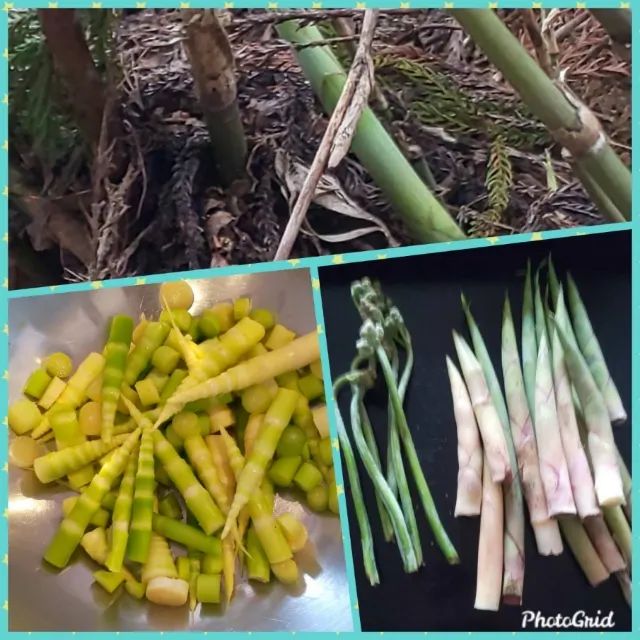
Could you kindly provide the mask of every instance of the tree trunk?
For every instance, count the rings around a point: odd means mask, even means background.
[[[247,148],[245,135],[237,100],[237,91],[233,53],[225,31],[219,20],[215,9],[189,11],[185,29],[186,33],[185,46],[191,64],[196,94],[203,112],[210,138],[214,160],[220,181],[225,187],[245,175]]]
[[[98,147],[106,98],[106,87],[96,68],[81,27],[75,20],[75,11],[71,9],[40,9],[38,12],[44,36],[53,61],[55,71],[61,80],[64,87],[68,103],[73,113],[76,124],[89,144],[94,148]]]

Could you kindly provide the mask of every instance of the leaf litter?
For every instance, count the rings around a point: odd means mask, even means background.
[[[127,14],[118,26],[114,43],[120,70],[118,103],[113,110],[125,125],[119,144],[127,160],[117,183],[103,181],[88,209],[85,203],[92,168],[79,166],[75,155],[48,180],[39,197],[46,201],[65,180],[65,197],[78,193],[79,216],[89,216],[88,232],[97,255],[84,265],[72,251],[60,249],[61,279],[105,278],[272,260],[290,212],[328,121],[296,62],[294,49],[276,36],[272,18],[264,11],[224,11],[225,22],[236,60],[239,104],[248,140],[247,179],[225,190],[216,185],[212,164],[207,155],[207,133],[194,92],[188,61],[182,43],[182,19],[177,10],[142,10]],[[374,39],[375,92],[385,104],[382,110],[377,98],[370,103],[422,177],[469,235],[492,235],[597,224],[604,222],[543,128],[527,112],[508,85],[446,13],[436,10],[381,12]],[[291,257],[302,257],[411,244],[411,237],[357,159],[351,153],[323,176]],[[554,25],[560,37],[557,64],[570,88],[596,111],[619,153],[630,162],[630,64],[626,52],[613,45],[600,25],[587,10],[562,10]],[[495,141],[487,132],[500,132],[508,158],[498,158],[505,180],[498,198],[490,192],[488,166]],[[533,55],[534,49],[520,11],[502,11],[502,17]],[[51,246],[51,235],[37,225],[31,230],[40,248]],[[341,42],[333,50],[348,65],[349,47]],[[502,203],[498,217],[486,215],[495,201]],[[29,234],[17,213],[12,212],[13,225]],[[360,17],[353,15],[357,34]],[[331,10],[320,14],[331,19]]]

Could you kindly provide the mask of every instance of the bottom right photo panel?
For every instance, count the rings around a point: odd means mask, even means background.
[[[631,233],[622,231],[330,266],[319,269],[327,347],[336,403],[336,416],[360,619],[363,631],[406,631],[631,630]]]

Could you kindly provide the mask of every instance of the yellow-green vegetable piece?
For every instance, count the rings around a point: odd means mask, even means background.
[[[321,439],[318,445],[318,455],[319,459],[324,465],[329,466],[333,466],[332,446],[330,438],[326,437]]]
[[[326,510],[328,506],[329,494],[326,484],[323,482],[319,482],[314,488],[307,492],[306,496],[307,504],[313,511],[322,512]]]
[[[312,409],[313,421],[319,433],[321,438],[328,438],[330,433],[329,429],[329,425],[326,405],[322,404]]]
[[[189,593],[189,582],[178,578],[157,577],[150,580],[146,587],[146,597],[149,601],[162,606],[174,606],[179,607],[186,604]]]
[[[145,591],[146,589],[144,584],[135,580],[125,580],[125,589],[130,595],[136,599],[141,600],[145,595]]]
[[[221,599],[221,575],[219,574],[214,575],[200,574],[197,578],[196,588],[197,600],[202,603],[220,603]]]
[[[295,332],[280,324],[275,324],[266,340],[264,342],[265,347],[270,350],[281,348],[285,346],[294,340],[296,336]]]
[[[241,397],[241,403],[246,412],[250,414],[255,414],[264,413],[270,405],[278,390],[278,383],[273,379],[249,387],[242,392]]]
[[[189,581],[190,577],[190,559],[186,556],[179,556],[176,560],[176,564],[177,568],[178,576],[181,580]]]
[[[296,553],[303,549],[308,539],[308,532],[304,524],[291,512],[285,512],[277,517],[276,520],[293,552]]]
[[[20,468],[27,469],[32,467],[35,459],[42,455],[44,451],[42,445],[34,440],[29,436],[18,436],[10,439],[9,450],[9,460],[11,464]]]
[[[74,374],[70,377],[64,390],[60,396],[56,404],[62,406],[74,409],[81,405],[86,396],[86,392],[89,386],[103,371],[105,363],[105,359],[103,355],[98,353],[90,353],[80,364]]]
[[[266,330],[272,329],[276,323],[276,318],[274,314],[267,309],[262,308],[258,308],[251,311],[249,315],[250,318],[263,325]]]
[[[247,555],[246,560],[247,573],[249,580],[252,580],[263,583],[268,583],[270,579],[270,575],[271,571],[269,562],[253,527],[249,527],[246,538]]]
[[[300,392],[310,401],[325,397],[324,396],[324,389],[323,380],[311,374],[299,377],[298,384]]]
[[[282,457],[275,460],[269,469],[268,476],[271,481],[276,486],[285,488],[291,486],[294,477],[302,462],[301,456],[293,456],[289,457]]]
[[[82,405],[78,413],[78,418],[80,429],[85,436],[93,437],[101,435],[102,421],[102,410],[100,402],[90,401]]]
[[[324,379],[323,378],[322,366],[320,358],[310,364],[309,367],[311,374],[320,379]]]
[[[80,543],[81,546],[88,555],[96,562],[103,566],[107,558],[108,548],[107,534],[104,527],[98,527],[84,534]]]
[[[200,572],[208,575],[212,575],[221,573],[223,568],[223,561],[222,554],[221,552],[217,554],[204,554],[200,561]]]
[[[51,376],[61,378],[66,378],[71,375],[73,369],[73,365],[71,357],[63,352],[55,352],[46,357],[43,362],[44,367]]]
[[[307,461],[302,464],[294,477],[295,484],[300,487],[303,491],[308,492],[312,490],[322,482],[323,478],[322,474],[318,468],[311,462]]]
[[[175,370],[181,358],[180,352],[167,345],[162,345],[157,348],[152,357],[151,362],[154,367],[161,373],[169,375]]]
[[[77,416],[76,411],[72,409],[60,409],[58,408],[51,413],[49,417],[50,423],[55,436],[58,450],[61,451],[70,447],[75,447],[83,444],[87,442],[86,436],[81,431]],[[81,468],[68,473],[68,478],[71,488],[78,489],[84,486],[90,482],[94,474],[93,465],[89,463],[85,466]]]
[[[42,415],[35,402],[25,398],[16,401],[9,406],[8,415],[9,426],[16,434],[21,435],[31,431],[41,423]]]
[[[141,579],[143,583],[149,583],[153,578],[160,577],[177,578],[178,574],[167,539],[152,531],[147,559],[142,571]]]
[[[174,282],[166,282],[161,284],[159,292],[159,300],[160,304],[164,309],[165,305],[170,309],[188,309],[193,305],[194,299],[194,292],[188,282],[184,281],[176,281]]]
[[[209,427],[210,432],[216,433],[222,429],[229,427],[235,424],[235,418],[234,411],[230,408],[221,404],[220,406],[216,406],[210,409],[208,413]]]
[[[32,398],[38,400],[45,392],[52,379],[52,378],[44,369],[40,368],[33,371],[27,380],[23,388],[23,393]]]
[[[93,577],[98,584],[110,594],[114,592],[125,580],[125,575],[122,573],[115,573],[105,570],[99,570],[93,573]]]
[[[143,407],[147,407],[158,404],[160,397],[157,387],[152,380],[146,379],[138,381],[135,385],[135,389],[138,395],[140,402]]]
[[[39,399],[37,403],[39,406],[46,410],[50,409],[62,393],[66,387],[66,383],[60,377],[53,377],[50,382],[45,391]]]
[[[102,399],[102,392],[103,376],[104,375],[100,374],[91,382],[87,388],[86,392],[86,396],[90,401],[100,402]]]
[[[237,321],[249,315],[251,311],[252,303],[250,297],[241,297],[236,299],[233,303],[233,309],[234,319]]]

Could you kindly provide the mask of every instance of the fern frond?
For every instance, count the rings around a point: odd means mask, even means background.
[[[499,218],[505,210],[509,203],[510,193],[513,182],[512,168],[508,150],[501,135],[495,136],[490,145],[485,184],[488,194],[489,209]]]

